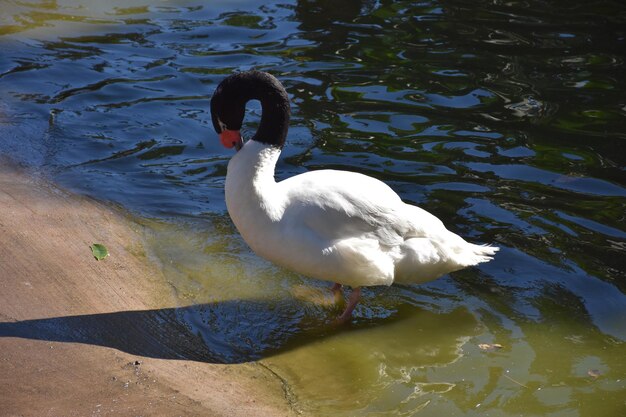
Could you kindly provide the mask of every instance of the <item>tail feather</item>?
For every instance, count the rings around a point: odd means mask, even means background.
[[[496,252],[499,251],[499,247],[487,245],[468,244],[468,248],[458,259],[463,266],[470,266],[482,263],[491,261]]]

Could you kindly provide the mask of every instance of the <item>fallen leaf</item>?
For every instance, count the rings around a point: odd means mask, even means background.
[[[494,351],[503,347],[501,344],[491,344],[483,343],[478,345],[479,348],[484,351]]]
[[[602,375],[601,371],[597,369],[589,369],[587,373],[589,376],[595,379],[596,379]]]
[[[107,248],[103,245],[98,243],[94,243],[91,247],[92,253],[96,260],[100,261],[109,255]]]

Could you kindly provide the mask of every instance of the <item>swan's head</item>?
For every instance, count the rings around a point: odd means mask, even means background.
[[[222,145],[228,148],[234,147],[238,150],[242,147],[243,141],[240,132],[244,116],[245,108],[245,102],[238,98],[235,90],[226,83],[222,82],[216,90],[211,100],[211,110],[212,122],[215,130],[218,134]]]
[[[262,108],[262,114],[259,127],[252,140],[282,148],[287,134],[290,111],[288,95],[283,87],[277,79],[268,73],[252,70],[237,73],[229,76],[222,81],[216,89],[211,100],[211,113],[213,125],[223,145],[228,148],[235,147],[238,151],[243,144],[240,132],[244,117],[246,103],[250,100],[260,100]]]

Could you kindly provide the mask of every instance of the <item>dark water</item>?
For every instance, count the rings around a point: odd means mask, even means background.
[[[311,415],[461,415],[626,416],[626,5],[619,1],[350,1],[215,2],[97,1],[0,2],[0,152],[39,168],[69,188],[120,204],[145,219],[153,247],[182,303],[199,305],[178,314],[229,362],[261,358],[287,382],[293,407]],[[323,285],[275,268],[252,255],[230,225],[223,200],[224,175],[231,152],[221,148],[211,127],[208,101],[216,85],[227,73],[254,68],[271,72],[283,82],[292,100],[292,125],[277,174],[279,178],[318,168],[352,169],[385,180],[407,201],[423,206],[468,240],[502,247],[495,261],[421,286],[368,290],[353,325],[343,330],[318,330],[334,310],[326,305]],[[260,107],[251,105],[246,130],[249,138],[258,124]],[[500,343],[502,349],[483,350],[478,345]]]

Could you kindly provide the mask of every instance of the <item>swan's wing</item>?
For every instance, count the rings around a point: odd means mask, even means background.
[[[287,197],[283,218],[290,227],[306,227],[320,237],[330,241],[358,237],[377,239],[381,245],[393,246],[411,237],[424,237],[436,230],[445,229],[439,219],[422,209],[405,204],[395,192],[383,182],[361,174],[346,171],[320,170],[295,176],[279,183],[284,190]]]
[[[397,194],[386,185],[378,180],[359,174],[341,171],[316,171],[288,179],[282,183],[287,198],[282,221],[284,244],[289,245],[305,242],[304,251],[320,251],[329,262],[335,262],[341,272],[342,283],[353,286],[368,285],[390,285],[395,279],[406,283],[427,281],[454,270],[488,260],[485,250],[492,254],[495,249],[469,244],[459,236],[447,230],[440,220],[421,208],[403,203]]]
[[[381,181],[360,174],[342,171],[323,170],[300,175],[280,183],[286,196],[285,209],[281,221],[285,246],[303,244],[301,252],[321,252],[327,262],[334,262],[344,284],[353,286],[368,285],[389,285],[395,280],[405,283],[424,282],[467,266],[488,261],[498,248],[474,245],[467,242],[459,236],[447,230],[440,220],[421,208],[403,203],[397,194]]]

